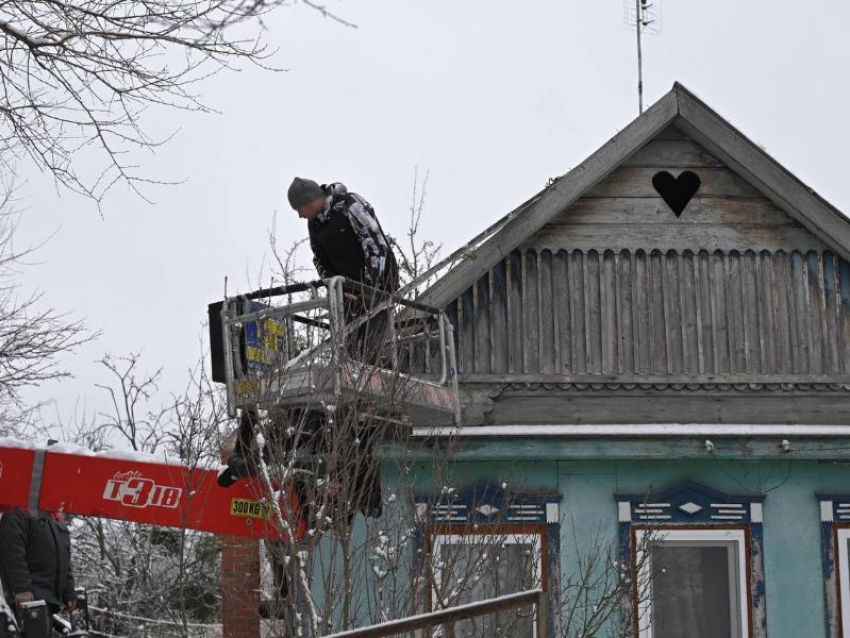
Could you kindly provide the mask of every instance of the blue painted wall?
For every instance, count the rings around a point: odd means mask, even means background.
[[[826,638],[819,508],[815,493],[819,491],[850,492],[850,465],[834,461],[801,460],[778,455],[773,459],[727,460],[710,457],[702,459],[632,461],[626,460],[531,461],[523,460],[465,460],[456,463],[451,472],[445,472],[441,482],[460,488],[485,480],[510,482],[512,491],[545,489],[562,493],[561,572],[565,575],[574,570],[578,559],[599,536],[615,549],[617,541],[617,508],[614,494],[657,491],[684,480],[691,480],[730,494],[764,493],[764,559],[768,634],[773,638]],[[413,467],[417,481],[424,489],[430,482],[427,462]]]

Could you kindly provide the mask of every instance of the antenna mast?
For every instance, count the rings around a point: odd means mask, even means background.
[[[643,85],[642,34],[645,32],[652,35],[661,35],[661,0],[624,0],[624,27],[636,30],[638,73],[638,91],[639,113],[643,114]]]

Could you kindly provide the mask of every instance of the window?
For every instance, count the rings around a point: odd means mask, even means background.
[[[543,581],[544,551],[540,533],[502,533],[495,530],[489,534],[438,534],[433,541],[434,576],[433,607],[438,608],[458,605],[540,587]],[[468,619],[454,623],[454,637],[459,638],[488,637],[535,638],[536,630],[533,606],[524,609]]]
[[[850,636],[850,580],[850,516],[850,493],[831,493],[821,492],[816,494],[820,502],[820,513],[822,552],[825,584],[827,594],[824,598],[825,606],[826,636]]]
[[[445,488],[437,496],[419,495],[415,501],[419,528],[417,537],[422,549],[417,569],[430,587],[422,601],[423,606],[438,609],[456,606],[547,586],[548,574],[559,574],[560,538],[559,494],[540,492],[509,492],[507,483],[484,482],[457,490]],[[533,606],[522,609],[462,620],[435,630],[433,635],[449,638],[537,638],[537,629]],[[548,626],[550,635],[554,635],[553,610],[559,606],[559,592],[557,586],[550,592],[547,588]]]
[[[841,611],[841,626],[850,629],[850,528],[842,527],[836,529],[838,556],[839,589],[841,597],[840,605]],[[849,633],[846,628],[845,633]]]
[[[678,638],[685,636],[696,638],[745,638],[749,633],[746,547],[745,529],[707,529],[661,529],[652,531],[653,539],[644,543],[645,530],[636,530],[635,547],[649,546],[649,550],[639,550],[636,558],[639,566],[639,625],[641,638]]]

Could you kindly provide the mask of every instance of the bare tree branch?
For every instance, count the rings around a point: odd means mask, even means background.
[[[262,18],[281,5],[294,4],[293,0],[84,0],[6,0],[0,3],[0,161],[7,169],[24,156],[40,169],[50,171],[60,184],[99,202],[112,186],[122,182],[141,195],[142,186],[158,181],[142,174],[132,158],[135,151],[155,149],[169,138],[150,137],[140,122],[145,109],[152,106],[165,106],[190,111],[210,111],[192,89],[197,82],[241,62],[266,67],[272,52],[261,40]],[[101,167],[93,177],[81,173],[75,160],[81,152],[101,157]],[[347,26],[353,26],[317,3],[302,0],[304,5]]]

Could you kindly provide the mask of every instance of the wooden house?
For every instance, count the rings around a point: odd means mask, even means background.
[[[609,539],[628,563],[644,527],[663,531],[667,586],[678,590],[678,605],[690,608],[692,633],[680,633],[682,610],[653,598],[652,622],[638,621],[640,638],[693,635],[742,637],[836,637],[850,624],[848,541],[850,529],[850,222],[841,214],[683,86],[678,85],[582,163],[515,210],[506,224],[426,292],[426,302],[445,308],[456,329],[459,377],[465,400],[463,429],[420,427],[421,437],[455,436],[465,477],[464,507],[455,511],[457,525],[478,506],[475,487],[509,480],[538,503],[535,532],[550,550],[546,568],[550,584],[576,569],[579,557],[568,539]],[[687,599],[688,579],[704,572],[697,600]],[[513,518],[527,530],[531,516]],[[705,618],[723,618],[722,629]]]
[[[634,634],[643,638],[667,638],[671,636],[836,638],[850,618],[850,222],[835,209],[683,86],[678,85],[583,162],[512,212],[500,229],[427,290],[423,301],[446,310],[455,328],[464,426],[420,424],[413,434],[436,444],[448,437],[459,444],[454,462],[461,466],[453,494],[423,494],[419,521],[433,548],[449,546],[476,511],[476,534],[516,529],[516,543],[533,542],[548,549],[539,567],[550,592],[550,625],[558,636],[557,586],[579,567],[583,547],[599,541],[617,547],[623,566],[636,564],[635,549],[649,529],[660,531],[666,567],[647,573],[654,587],[662,577],[676,595],[642,600]],[[425,459],[417,471],[428,473]]]

